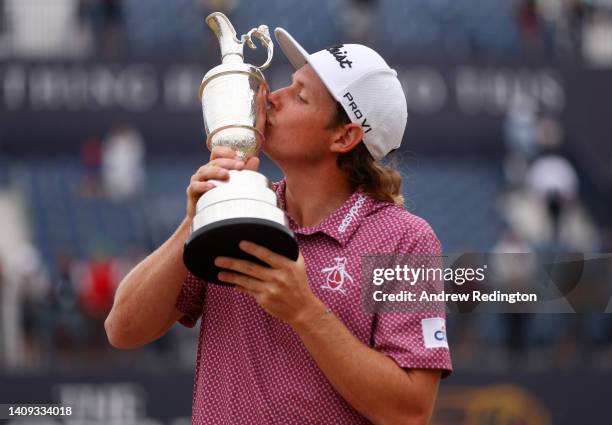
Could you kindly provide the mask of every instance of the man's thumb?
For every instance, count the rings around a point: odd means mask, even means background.
[[[259,167],[260,163],[260,159],[256,157],[252,157],[247,160],[245,164],[244,169],[255,171],[257,171]]]

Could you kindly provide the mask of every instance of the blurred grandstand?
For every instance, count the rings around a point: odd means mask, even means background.
[[[400,73],[408,96],[410,112],[405,143],[394,159],[403,174],[407,209],[426,219],[436,231],[446,252],[528,252],[542,250],[612,252],[612,157],[609,145],[609,97],[602,96],[612,79],[612,0],[336,0],[332,1],[240,0],[0,0],[0,339],[0,371],[59,371],[70,368],[117,367],[183,371],[192,368],[195,333],[177,328],[153,346],[130,353],[116,353],[106,344],[101,323],[110,305],[116,285],[133,264],[164,241],[184,216],[186,184],[194,170],[206,161],[201,116],[195,90],[205,70],[218,63],[218,47],[202,20],[213,9],[227,13],[240,33],[260,24],[286,27],[307,49],[316,50],[340,41],[366,42],[380,51]],[[526,316],[510,315],[451,317],[449,335],[457,372],[488,373],[612,370],[612,318],[603,314]],[[288,79],[287,64],[278,52],[268,76],[276,87]],[[265,159],[261,169],[272,181],[282,178],[278,169]],[[552,177],[551,189],[542,183],[541,174]],[[158,97],[149,101],[144,94],[153,91]],[[121,96],[133,88],[133,98]],[[255,63],[262,52],[252,52]]]

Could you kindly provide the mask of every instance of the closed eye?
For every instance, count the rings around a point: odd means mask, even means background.
[[[301,92],[303,89],[304,84],[300,81],[296,81],[295,78],[295,74],[292,74],[292,85],[297,85],[298,92],[297,93],[297,97],[299,101],[306,104],[308,103],[304,97],[302,97]]]

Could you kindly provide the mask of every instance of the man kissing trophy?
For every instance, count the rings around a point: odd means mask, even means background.
[[[189,271],[198,277],[213,283],[229,285],[218,280],[217,275],[220,269],[214,265],[214,259],[219,256],[239,258],[261,263],[255,258],[239,249],[238,244],[241,240],[248,240],[295,260],[298,256],[298,247],[294,234],[288,227],[284,212],[278,207],[276,195],[265,176],[257,172],[249,170],[230,170],[227,181],[212,180],[216,187],[203,194],[198,201],[189,236],[185,242],[183,260]],[[269,66],[273,53],[273,46],[267,26],[263,25],[252,29],[238,40],[234,27],[224,14],[215,11],[206,18],[206,22],[217,36],[221,49],[222,63],[206,73],[199,89],[207,138],[206,143],[209,150],[217,146],[228,146],[236,151],[237,159],[244,160],[259,153],[261,147],[265,122],[267,86],[262,71]],[[243,50],[245,42],[252,50],[256,48],[252,38],[257,38],[267,49],[267,61],[259,67],[244,63]]]

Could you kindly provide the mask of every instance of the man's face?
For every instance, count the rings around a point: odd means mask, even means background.
[[[269,108],[265,132],[266,140],[263,147],[264,152],[273,160],[280,164],[302,163],[306,161],[310,163],[317,162],[326,157],[335,155],[329,149],[330,144],[337,135],[337,131],[329,127],[330,122],[336,111],[336,103],[320,79],[308,63],[292,75],[292,84],[268,94]]]

